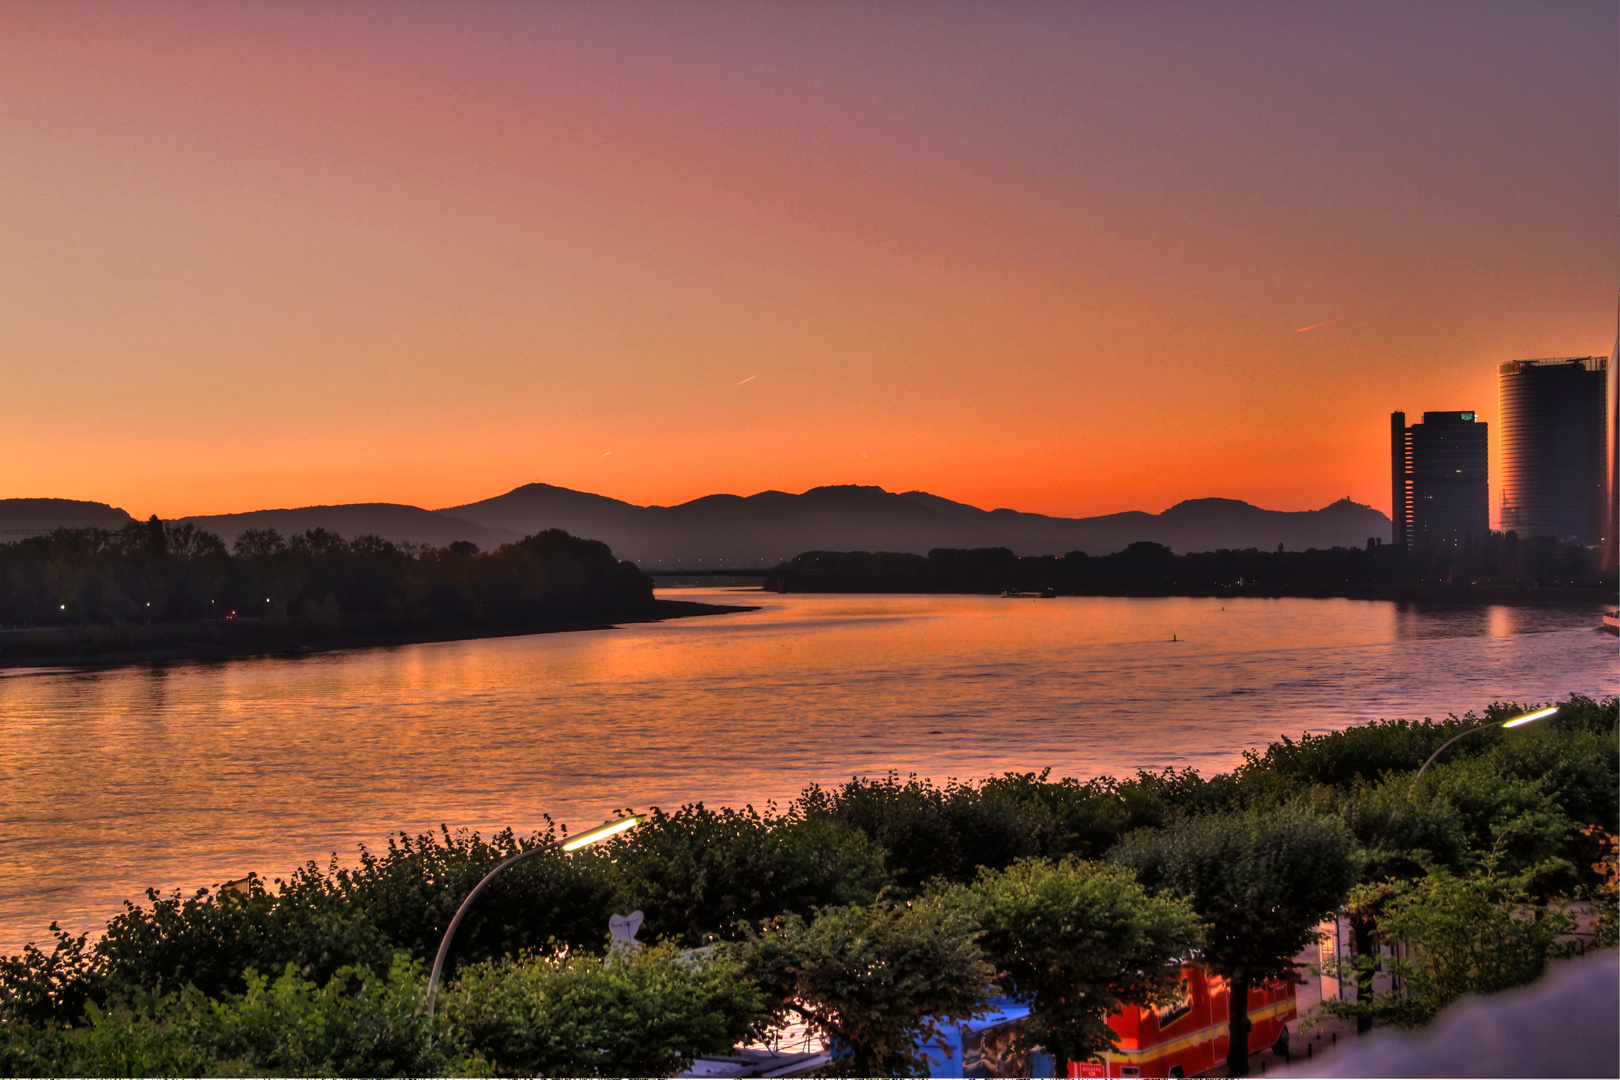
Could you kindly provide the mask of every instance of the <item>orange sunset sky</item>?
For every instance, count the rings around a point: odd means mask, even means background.
[[[976,504],[1082,516],[1220,494],[1277,509],[1314,509],[1345,495],[1388,511],[1388,412],[1473,408],[1494,423],[1498,361],[1609,352],[1615,339],[1620,101],[1615,3],[767,3],[52,3],[0,5],[0,495],[87,498],[162,517],[360,500],[451,506],[539,480],[644,503],[843,482],[921,489]]]

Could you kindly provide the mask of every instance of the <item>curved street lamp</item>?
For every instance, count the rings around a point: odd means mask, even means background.
[[[1512,728],[1527,724],[1553,715],[1559,710],[1556,706],[1548,707],[1517,717],[1491,724],[1477,726],[1464,731],[1446,742],[1436,749],[1423,764],[1415,775],[1411,786],[1415,792],[1417,782],[1427,768],[1451,745],[1470,735],[1493,727]]]
[[[575,851],[632,828],[642,822],[643,815],[632,816],[610,821],[564,841],[553,840],[505,858],[488,872],[471,891],[460,905],[447,929],[437,952],[431,972],[424,1008],[425,1014],[430,1017],[434,1015],[437,991],[450,946],[455,933],[474,900],[491,880],[509,867],[523,860],[558,849],[565,851]]]

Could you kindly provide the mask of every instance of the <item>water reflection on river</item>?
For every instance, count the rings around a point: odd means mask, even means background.
[[[537,827],[545,812],[574,825],[597,822],[615,807],[788,800],[805,784],[889,771],[962,778],[1051,766],[1056,774],[1083,776],[1184,765],[1220,771],[1279,734],[1333,729],[1380,717],[1442,715],[1501,699],[1546,700],[1571,692],[1616,693],[1615,641],[1595,631],[1597,608],[1439,608],[1364,601],[836,596],[679,592],[680,597],[761,604],[758,612],[581,633],[456,642],[313,656],[0,677],[0,951],[40,937],[52,917],[75,929],[92,929],[148,885],[196,887],[257,870],[273,874],[403,829]]]

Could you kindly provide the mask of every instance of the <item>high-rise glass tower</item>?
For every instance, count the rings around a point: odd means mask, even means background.
[[[1502,478],[1501,529],[1517,531],[1521,536],[1542,535],[1594,545],[1607,537],[1607,399],[1608,357],[1518,360],[1499,365]]]
[[[1483,536],[1489,529],[1488,462],[1488,424],[1478,420],[1473,411],[1424,412],[1422,423],[1406,426],[1404,412],[1391,413],[1392,487],[1392,541],[1407,548],[1460,546],[1466,538]]]

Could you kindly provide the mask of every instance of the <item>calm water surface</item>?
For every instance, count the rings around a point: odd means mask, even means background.
[[[1435,608],[1367,601],[833,596],[678,591],[680,597],[761,604],[761,611],[592,632],[432,644],[311,656],[77,672],[8,674],[0,690],[0,952],[43,938],[51,918],[74,930],[95,929],[147,886],[196,888],[255,871],[272,875],[406,828],[537,829],[546,813],[575,827],[601,821],[613,808],[787,801],[805,785],[894,770],[945,779],[1045,768],[1080,777],[1186,765],[1219,772],[1280,734],[1331,730],[1382,717],[1444,716],[1503,699],[1526,701],[1617,692],[1616,641],[1596,631],[1599,609]]]

